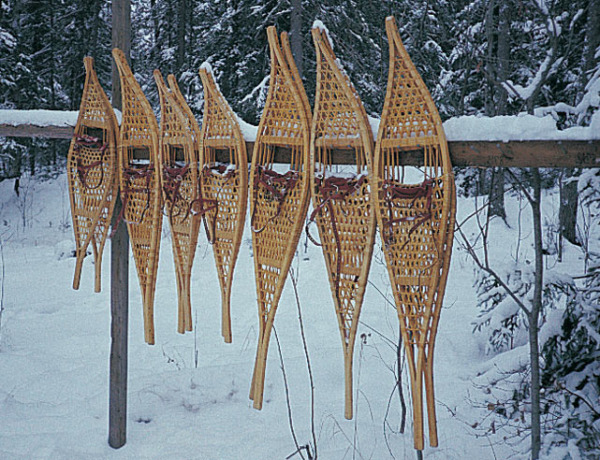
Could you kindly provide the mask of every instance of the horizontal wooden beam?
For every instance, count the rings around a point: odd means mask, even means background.
[[[587,168],[600,167],[600,140],[533,140],[529,141],[448,141],[452,165],[466,167],[534,167],[557,168]],[[0,137],[39,137],[65,139],[70,139],[73,134],[73,127],[65,126],[45,126],[23,125],[14,126],[0,124]],[[423,165],[423,151],[416,150],[404,152],[402,156],[402,164],[409,166]],[[336,149],[333,152],[333,164],[354,164],[352,150]],[[289,163],[291,155],[291,148],[279,147],[275,153],[275,163]],[[251,159],[254,142],[248,141],[247,146],[249,160]],[[217,160],[228,161],[228,157],[221,158]]]
[[[554,168],[589,168],[600,167],[600,140],[589,141],[579,140],[532,140],[530,141],[511,141],[507,142],[491,141],[459,141],[449,142],[449,149],[453,165],[458,166],[493,167],[531,167]]]
[[[0,124],[0,137],[18,137],[41,138],[69,139],[73,136],[74,126],[41,126],[25,124],[15,125]]]

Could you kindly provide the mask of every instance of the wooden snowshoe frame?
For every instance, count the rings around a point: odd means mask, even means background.
[[[426,391],[430,446],[438,446],[433,379],[433,360],[435,339],[449,268],[453,238],[456,206],[454,178],[442,123],[432,98],[402,43],[393,16],[385,20],[390,49],[390,65],[387,90],[376,144],[375,161],[374,203],[377,214],[388,271],[401,326],[401,333],[408,359],[413,403],[414,449],[422,450],[424,445],[423,398],[423,383]],[[417,148],[424,150],[424,181],[419,184],[402,184],[404,171],[400,163],[402,152]]]
[[[122,217],[126,221],[141,290],[144,315],[145,341],[149,344],[154,344],[154,300],[162,224],[162,196],[161,191],[159,147],[159,129],[151,107],[134,77],[122,51],[116,48],[112,52],[119,72],[122,96],[122,120],[118,148],[119,162],[120,190],[123,207]]]
[[[178,332],[192,331],[191,300],[191,274],[198,237],[200,216],[195,212],[193,205],[198,195],[198,152],[194,145],[194,129],[188,114],[183,111],[182,104],[187,105],[179,91],[174,76],[170,81],[170,89],[166,84],[159,70],[155,69],[154,76],[158,90],[161,108],[160,141],[160,173],[164,206],[170,226],[177,282],[178,300]]]
[[[202,157],[202,153],[200,145],[200,128],[194,115],[180,90],[175,77],[173,74],[168,74],[167,81],[171,92],[183,115],[185,120],[189,125],[189,133],[191,134],[193,153],[191,157],[193,159],[191,163],[196,172],[196,191],[195,196],[191,203],[191,209],[195,217],[194,227],[191,234],[194,239],[193,244],[190,242],[190,249],[195,253],[197,245],[202,217],[202,207],[197,203],[201,196],[200,191],[201,184],[200,179],[199,165]],[[190,326],[183,327],[187,330],[191,330],[191,298],[189,305],[188,310],[179,310],[187,315],[183,317],[190,323]],[[193,264],[193,257],[189,262]],[[178,329],[181,329],[181,325],[178,325]]]
[[[248,190],[248,166],[246,145],[236,116],[217,86],[213,75],[208,66],[202,66],[199,71],[204,90],[204,115],[200,138],[202,157],[200,164],[200,175],[203,209],[206,216],[205,220],[208,237],[211,242],[221,290],[222,335],[226,343],[232,342],[230,307],[231,292],[234,270],[242,241],[247,206]],[[226,164],[220,164],[216,162],[217,151],[226,151],[230,161]]]
[[[343,346],[345,370],[345,417],[350,420],[353,416],[352,379],[353,353],[360,313],[374,247],[376,220],[372,207],[370,190],[373,143],[373,135],[363,106],[348,77],[339,65],[325,31],[315,27],[312,31],[317,60],[317,79],[315,105],[312,126],[310,179],[314,210],[309,221],[316,221],[327,270]],[[335,176],[330,154],[334,148],[351,150],[356,159],[356,175],[351,178]]]
[[[254,147],[250,177],[250,207],[253,248],[259,312],[259,335],[256,359],[250,394],[256,409],[262,409],[266,362],[270,336],[276,311],[305,220],[309,198],[309,177],[310,107],[291,53],[288,36],[285,32],[281,34],[281,46],[274,27],[268,27],[267,32],[270,49],[271,68],[269,88]],[[273,171],[274,149],[277,145],[291,149],[291,159],[288,171],[284,175]]]
[[[95,292],[101,292],[101,268],[102,256],[110,225],[118,189],[117,174],[117,138],[119,131],[118,122],[109,100],[101,86],[94,68],[93,57],[84,57],[86,76],[78,118],[69,150],[67,164],[69,192],[76,246],[76,264],[73,285],[73,289],[79,289],[82,268],[88,245],[92,245],[95,267]]]
[[[194,150],[193,157],[196,162],[195,167],[198,168],[202,158],[201,144],[200,139],[201,131],[197,121],[186,100],[180,90],[175,77],[173,74],[169,74],[167,78],[168,85],[174,98],[182,112],[187,123],[189,123],[191,135],[192,135],[192,145]],[[198,185],[200,183],[200,174],[197,168]],[[198,231],[200,226],[198,225]]]

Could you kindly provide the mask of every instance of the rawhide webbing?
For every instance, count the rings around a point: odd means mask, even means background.
[[[201,216],[205,229],[207,233],[207,237],[209,244],[214,244],[216,236],[216,215],[212,222],[210,232],[206,216],[212,210],[218,211],[218,201],[215,199],[204,198],[201,187],[201,183],[199,180],[197,196],[190,204],[189,210],[192,214]],[[225,183],[219,188],[219,192],[230,179],[234,177],[236,169],[231,169],[226,165],[219,164],[211,166],[205,165],[201,173],[203,177],[212,174],[216,174],[220,175],[226,179]]]
[[[170,202],[169,217],[178,217],[182,211],[182,207],[178,205],[184,199],[180,192],[181,185],[190,168],[189,164],[182,166],[175,166],[171,167],[167,166],[163,166],[163,189],[166,201]],[[182,220],[185,220],[189,212],[189,207],[187,207],[186,212]],[[174,208],[176,208],[178,212],[174,213]]]
[[[84,136],[76,136],[75,143],[73,149],[76,152],[80,152],[82,148],[99,149],[101,155],[101,159],[90,163],[86,165],[84,164],[82,159],[78,157],[76,160],[77,175],[83,187],[89,190],[97,189],[102,185],[104,176],[104,168],[101,168],[100,173],[100,178],[97,185],[93,186],[89,186],[87,182],[87,178],[90,171],[92,169],[103,164],[105,153],[108,147],[108,143],[101,144],[100,139],[92,136],[82,135]]]
[[[322,246],[322,244],[316,241],[310,233],[309,229],[310,225],[322,211],[325,207],[327,209],[330,219],[337,252],[336,259],[335,290],[338,301],[340,300],[339,296],[341,269],[341,243],[337,227],[332,201],[344,201],[349,197],[355,194],[363,185],[367,180],[366,174],[359,177],[350,179],[332,176],[327,178],[321,177],[316,178],[316,187],[318,191],[323,197],[322,201],[318,205],[311,214],[305,228],[307,236],[315,245]]]
[[[110,236],[112,238],[116,232],[121,221],[123,220],[130,224],[140,224],[144,219],[146,211],[150,208],[151,196],[151,181],[155,168],[151,163],[140,168],[139,167],[135,168],[131,167],[127,168],[123,168],[123,175],[126,180],[126,185],[121,192],[122,207]],[[138,222],[130,221],[125,218],[125,212],[129,200],[132,193],[137,190],[146,192],[147,198],[146,204]],[[145,187],[134,187],[133,185],[136,179],[145,179]]]
[[[276,201],[278,205],[276,213],[270,217],[262,228],[256,229],[254,225],[254,221],[255,213],[257,208],[256,201],[258,194],[255,194],[255,201],[251,218],[251,228],[254,233],[261,233],[266,228],[268,224],[277,218],[280,214],[284,203],[287,196],[295,186],[299,179],[299,172],[290,170],[284,174],[277,173],[277,172],[259,165],[257,169],[255,184],[255,191],[261,186],[266,189],[269,193],[272,200]]]
[[[388,210],[389,219],[383,221],[381,234],[387,246],[394,242],[394,238],[392,229],[394,224],[397,223],[413,221],[414,223],[410,228],[407,235],[407,239],[399,250],[402,250],[410,241],[410,237],[417,228],[432,218],[432,209],[431,211],[434,181],[433,179],[427,179],[420,184],[414,185],[402,185],[392,180],[386,180],[382,182],[381,191],[383,196],[383,200]],[[426,198],[425,206],[423,210],[420,214],[413,216],[405,216],[397,218],[393,218],[393,209],[398,200],[411,200],[408,206],[402,205],[406,208],[412,208],[416,200],[422,198]]]

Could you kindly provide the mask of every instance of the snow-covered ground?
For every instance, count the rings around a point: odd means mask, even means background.
[[[224,344],[220,334],[220,298],[212,251],[203,234],[198,245],[192,283],[194,333],[176,334],[177,300],[170,238],[166,230],[162,240],[156,299],[156,346],[144,344],[140,293],[132,259],[130,265],[129,398],[127,444],[117,451],[108,446],[108,364],[110,340],[109,279],[110,242],[105,250],[102,293],[94,294],[92,256],[85,260],[80,291],[71,288],[75,259],[68,256],[73,242],[65,174],[45,183],[22,178],[19,198],[12,190],[12,181],[0,182],[0,236],[2,244],[0,267],[5,273],[1,296],[4,309],[0,329],[0,459],[285,459],[296,450],[290,431],[282,373],[275,335],[271,342],[266,375],[265,402],[262,411],[254,410],[248,396],[257,339],[258,322],[254,277],[248,228],[235,272],[232,305],[233,344]],[[405,368],[403,391],[409,407],[406,433],[398,434],[400,405],[394,379],[395,351],[388,341],[397,342],[398,320],[396,314],[375,287],[389,295],[388,282],[379,246],[376,250],[359,329],[354,361],[355,419],[345,421],[342,348],[320,248],[305,242],[304,234],[293,266],[298,279],[299,294],[315,387],[314,424],[319,459],[415,459],[411,428],[410,392]],[[425,448],[425,459],[505,459],[516,450],[481,434],[489,411],[475,403],[479,373],[492,366],[483,346],[471,330],[477,312],[473,287],[473,264],[456,244],[437,340],[435,370],[439,448]],[[296,437],[302,446],[312,441],[310,388],[292,285],[288,279],[274,324],[283,355]],[[507,204],[511,230],[499,222],[493,224],[492,260],[509,263],[515,256],[519,202],[511,199]],[[522,217],[521,257],[531,256],[529,210],[525,207]],[[474,200],[461,198],[458,204],[459,219],[472,213]],[[547,217],[557,208],[557,197],[546,195]],[[571,274],[580,271],[577,260],[572,260]],[[517,450],[524,450],[529,442],[527,438]]]

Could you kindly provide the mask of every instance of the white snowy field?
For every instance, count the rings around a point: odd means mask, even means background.
[[[220,334],[220,298],[212,251],[202,233],[197,250],[193,276],[194,332],[181,335],[176,332],[176,288],[169,231],[163,231],[155,308],[156,346],[144,344],[140,292],[133,262],[130,258],[129,372],[127,444],[117,451],[108,446],[108,366],[110,339],[109,278],[110,242],[104,254],[102,293],[94,294],[92,257],[86,257],[80,291],[71,289],[75,260],[67,255],[73,243],[65,174],[44,183],[22,178],[20,197],[14,195],[12,181],[0,182],[0,236],[2,243],[0,269],[4,270],[0,332],[0,459],[285,459],[296,451],[290,429],[277,341],[272,337],[266,374],[265,401],[262,411],[254,410],[248,396],[257,339],[258,322],[255,285],[248,227],[235,272],[232,305],[233,344],[224,344]],[[320,248],[308,243],[305,250],[304,234],[293,266],[298,279],[299,296],[315,388],[314,427],[319,459],[415,459],[411,427],[411,408],[406,365],[403,374],[403,390],[408,406],[406,433],[398,434],[400,407],[393,370],[397,359],[389,341],[397,342],[398,322],[395,311],[375,288],[390,294],[380,246],[376,248],[359,328],[354,360],[355,419],[345,421],[342,347]],[[520,459],[529,442],[528,437],[514,447],[502,441],[501,434],[482,436],[490,414],[484,404],[476,404],[483,371],[496,365],[472,331],[477,312],[473,285],[473,264],[456,243],[436,345],[435,370],[439,447],[424,449],[425,459]],[[300,445],[312,444],[310,388],[292,283],[288,279],[275,321],[286,371],[295,433]],[[491,257],[500,264],[510,263],[519,248],[522,257],[532,256],[529,209],[512,198],[507,202],[510,230],[500,222],[493,223]],[[559,268],[572,274],[582,271],[575,250]],[[473,211],[474,199],[458,199],[459,220]],[[558,198],[551,194],[544,196],[547,219],[557,212]],[[519,206],[525,207],[521,214],[522,241],[517,249]]]

